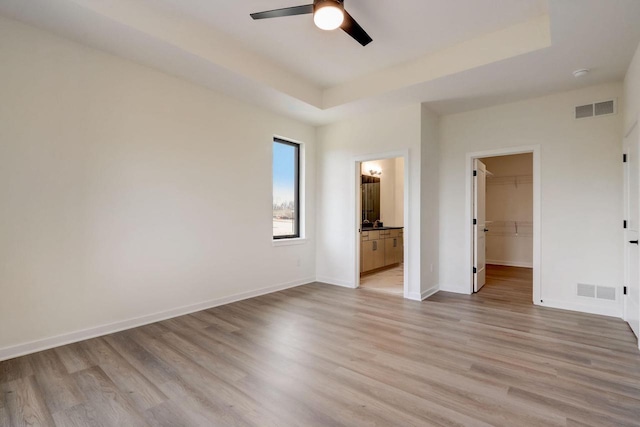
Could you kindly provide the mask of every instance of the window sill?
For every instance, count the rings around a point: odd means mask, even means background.
[[[282,246],[299,245],[306,244],[308,240],[309,239],[303,238],[291,238],[289,239],[282,239],[272,240],[272,245],[275,247]]]

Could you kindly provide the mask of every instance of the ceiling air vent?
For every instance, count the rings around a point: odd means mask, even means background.
[[[599,116],[614,114],[616,113],[616,105],[615,100],[611,100],[607,101],[599,102],[592,104],[588,104],[575,107],[575,119],[580,119]]]

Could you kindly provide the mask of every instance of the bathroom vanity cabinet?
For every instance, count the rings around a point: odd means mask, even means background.
[[[404,251],[403,250],[403,227],[383,227],[374,229],[363,229],[361,232],[360,270],[361,274],[398,265],[403,262]]]

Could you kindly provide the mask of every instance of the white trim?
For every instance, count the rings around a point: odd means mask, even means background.
[[[424,300],[428,298],[436,293],[440,290],[438,286],[435,286],[431,288],[422,292],[421,295],[421,300]]]
[[[355,180],[351,193],[352,202],[351,205],[354,206],[355,219],[351,234],[355,236],[355,249],[354,268],[352,285],[347,287],[358,288],[360,283],[360,235],[357,230],[360,228],[361,214],[361,205],[359,189],[361,181],[361,176],[360,164],[363,162],[386,159],[403,158],[404,164],[404,195],[403,199],[404,205],[404,231],[403,235],[404,251],[404,257],[403,292],[404,298],[410,299],[414,299],[409,291],[411,275],[410,275],[408,250],[412,238],[410,233],[406,231],[410,230],[409,215],[411,205],[410,168],[410,162],[409,149],[403,149],[394,151],[378,153],[372,153],[353,157],[352,162],[352,175]]]
[[[346,281],[339,279],[331,278],[324,276],[318,276],[315,281],[329,285],[343,287],[353,289],[357,288],[357,286],[354,286],[353,282]]]
[[[404,298],[407,299],[415,301],[422,301],[423,299],[420,293],[416,292],[409,292],[404,294]]]
[[[315,282],[315,277],[303,279],[224,297],[219,298],[147,315],[76,331],[42,339],[7,347],[0,348],[0,361],[6,360],[32,353],[49,349],[129,329],[200,311],[219,306],[283,290]]]
[[[492,260],[488,260],[487,258],[486,263],[486,264],[503,266],[516,267],[529,268],[533,268],[533,263],[526,262],[512,261]]]
[[[468,295],[473,293],[472,292],[466,285],[454,285],[440,284],[439,287],[439,291],[455,293]]]
[[[473,195],[473,159],[480,158],[530,153],[533,153],[533,267],[533,304],[539,304],[542,299],[541,272],[541,176],[540,169],[541,146],[537,145],[513,147],[477,152],[470,152],[466,154],[466,208],[465,245],[467,249],[467,263],[469,282],[468,294],[473,293],[473,250],[472,233],[473,229],[472,222],[473,217],[472,213],[473,207],[472,199]]]
[[[283,246],[300,245],[305,244],[307,243],[309,239],[303,238],[290,238],[288,239],[274,239],[272,242],[272,246],[276,247]]]
[[[614,302],[611,302],[611,306],[607,306],[584,304],[553,300],[543,300],[543,302],[539,302],[539,306],[557,309],[561,309],[585,313],[600,315],[618,318],[621,318],[621,310],[617,301],[613,307]]]

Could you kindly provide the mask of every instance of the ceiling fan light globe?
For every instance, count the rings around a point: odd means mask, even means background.
[[[330,2],[325,2],[318,5],[314,13],[314,22],[317,27],[323,30],[334,30],[340,27],[344,20],[344,14],[338,3]]]

